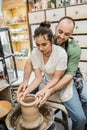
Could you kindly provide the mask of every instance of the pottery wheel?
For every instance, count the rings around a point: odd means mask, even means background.
[[[9,129],[7,130],[46,130],[51,126],[54,121],[54,116],[55,118],[53,110],[51,109],[53,108],[48,107],[50,106],[44,105],[40,108],[40,112],[43,118],[43,120],[40,126],[36,127],[38,128],[27,129],[21,126],[19,122],[22,115],[21,113],[21,109],[19,104],[10,112],[9,113],[6,117],[6,120],[5,120],[7,128]]]
[[[43,122],[43,118],[42,114],[40,114],[40,118],[39,119],[32,122],[27,122],[27,123],[22,120],[22,116],[20,116],[19,123],[21,126],[27,129],[31,129],[39,127],[42,123]]]
[[[19,116],[16,123],[17,123],[16,128],[16,130],[47,130],[48,129],[47,125],[51,126],[50,125],[50,123],[52,124],[51,120],[49,124],[48,119],[44,117],[43,116],[43,121],[40,126],[39,126],[36,128],[28,129],[21,126],[19,122],[21,117]],[[47,127],[47,128],[46,129],[46,127]]]

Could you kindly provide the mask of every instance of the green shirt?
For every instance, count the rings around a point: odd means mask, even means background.
[[[79,45],[78,44],[74,39],[70,39],[70,41],[68,43],[68,50],[67,48],[68,60],[67,67],[66,74],[72,74],[70,75],[75,76],[76,71],[78,67],[79,62],[81,54],[81,50]],[[62,46],[65,50],[65,44],[64,44]]]

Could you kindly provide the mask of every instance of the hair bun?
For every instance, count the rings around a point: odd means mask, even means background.
[[[51,27],[51,23],[49,21],[45,21],[40,23],[40,27],[44,27],[49,28]]]

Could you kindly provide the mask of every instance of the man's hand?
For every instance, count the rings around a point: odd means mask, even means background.
[[[24,92],[28,85],[28,82],[26,81],[24,82],[18,87],[17,94],[17,99],[19,103],[20,101],[20,97],[22,97]]]
[[[44,89],[43,89],[36,93],[36,97],[38,97],[38,101],[36,105],[36,106],[41,107],[44,103],[45,105],[45,103],[51,95],[51,89],[46,88]]]

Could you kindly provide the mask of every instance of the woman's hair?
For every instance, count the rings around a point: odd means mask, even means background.
[[[44,37],[45,38],[44,35],[47,35],[49,41],[52,42],[53,38],[53,34],[51,28],[50,30],[51,25],[49,21],[45,21],[41,23],[40,23],[39,27],[36,28],[34,32],[34,38],[39,36],[40,35]],[[46,40],[47,39],[45,39],[45,40]]]
[[[50,28],[51,27],[51,23],[49,21],[45,21],[40,23],[40,27],[45,27]]]

